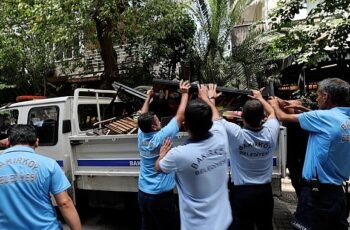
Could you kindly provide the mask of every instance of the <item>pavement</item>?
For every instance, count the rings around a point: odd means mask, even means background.
[[[290,221],[294,212],[295,212],[297,204],[297,197],[294,188],[292,187],[290,179],[288,177],[281,179],[281,187],[282,191],[280,196],[275,196],[274,199],[274,207],[273,226],[275,230],[294,230],[294,228],[290,225]],[[349,216],[348,221],[350,224],[350,218]],[[350,230],[350,227],[347,229]]]
[[[274,199],[274,208],[273,225],[275,230],[293,230],[294,228],[290,225],[290,221],[294,212],[295,212],[297,204],[297,197],[294,188],[292,187],[290,179],[286,177],[282,179],[281,183],[282,191],[280,196],[275,196]]]
[[[281,180],[281,194],[277,196],[276,194],[274,197],[274,209],[273,224],[274,230],[294,230],[290,224],[290,221],[294,212],[295,212],[297,204],[297,197],[294,188],[292,187],[290,179],[287,177],[282,179]],[[116,213],[116,211],[111,212],[107,209],[102,211],[94,210],[95,215],[84,217],[83,226],[83,230],[110,230],[115,229],[126,230],[139,229],[139,223],[134,223],[135,221],[131,223],[126,219],[130,219],[130,215],[126,213]],[[69,230],[68,226],[64,225],[63,230]],[[133,215],[138,215],[134,213]],[[348,220],[350,223],[350,218]]]

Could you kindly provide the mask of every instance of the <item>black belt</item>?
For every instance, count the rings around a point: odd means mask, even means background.
[[[316,188],[328,190],[337,189],[341,188],[342,190],[342,185],[331,184],[325,183],[320,183],[317,179],[313,179],[309,181],[304,179],[302,181],[302,185],[308,187],[312,188]]]

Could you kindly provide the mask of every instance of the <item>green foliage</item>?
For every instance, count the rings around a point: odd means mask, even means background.
[[[193,21],[185,12],[185,6],[170,0],[135,0],[129,1],[117,0],[16,0],[10,1],[6,0],[0,2],[0,83],[10,84],[16,84],[17,88],[29,93],[45,94],[48,89],[47,78],[52,77],[58,65],[61,71],[68,74],[78,67],[84,67],[88,71],[92,71],[91,66],[83,64],[80,50],[99,49],[104,65],[104,73],[102,77],[101,87],[109,87],[112,81],[125,79],[119,74],[118,55],[112,46],[121,45],[129,42],[141,48],[137,51],[142,58],[136,65],[134,70],[129,66],[125,69],[130,69],[129,73],[139,74],[141,69],[150,72],[150,67],[155,63],[163,62],[167,69],[167,77],[173,74],[177,64],[185,61],[192,48],[192,38],[195,28]],[[143,78],[151,78],[150,73],[145,73]],[[57,62],[62,59],[63,55],[70,60]]]
[[[198,80],[217,83],[221,85],[231,82],[240,75],[246,88],[259,84],[259,78],[257,74],[265,71],[260,66],[265,63],[264,55],[259,44],[255,44],[256,40],[251,40],[236,48],[231,59],[226,52],[229,42],[233,26],[237,23],[243,10],[253,2],[253,0],[218,0],[198,1],[190,6],[191,10],[185,5],[174,0],[135,0],[131,1],[115,0],[19,0],[10,1],[5,0],[0,3],[0,82],[10,85],[17,84],[16,88],[33,93],[45,94],[47,90],[47,78],[52,76],[57,65],[63,66],[62,71],[67,73],[81,64],[79,49],[99,49],[104,63],[105,70],[102,81],[107,84],[115,80],[128,82],[132,84],[144,82],[148,83],[152,77],[174,78],[177,66],[192,66],[194,70],[193,75],[198,75]],[[133,58],[134,66],[118,63],[118,57],[112,45],[130,44],[127,49]],[[62,57],[61,53],[66,53],[73,48],[75,57],[69,62],[56,62]],[[161,63],[159,71],[152,73],[152,67]],[[120,69],[125,70],[125,74],[119,74]],[[253,54],[261,50],[257,56]],[[275,50],[280,48],[275,44]]]
[[[151,72],[152,77],[169,78],[174,78],[177,65],[186,62],[192,51],[193,41],[193,36],[195,32],[195,24],[187,12],[186,6],[174,0],[150,0],[137,7],[130,8],[125,14],[125,37],[131,51],[136,46],[140,53],[142,63],[151,67],[154,65],[160,65],[160,70],[157,72]]]
[[[270,45],[270,52],[272,56],[283,53],[286,56],[290,55],[295,56],[296,62],[300,64],[304,64],[313,65],[330,54],[337,58],[343,58],[346,53],[349,49],[350,43],[350,0],[324,0],[317,4],[313,9],[309,11],[305,20],[292,20],[302,9],[306,10],[305,1],[299,0],[281,0],[278,5],[277,9],[273,13],[271,19],[272,28],[281,35]],[[307,1],[307,3],[312,3],[312,1]]]
[[[317,94],[317,93],[313,91],[311,92],[302,92],[301,90],[297,90],[291,94],[293,99],[298,99],[302,101],[303,106],[304,106],[313,110],[316,109],[318,109],[317,100],[316,102]]]
[[[0,1],[0,81],[6,84],[17,84],[17,90],[22,90],[22,93],[31,93],[46,94],[46,78],[53,75],[55,64],[55,57],[60,53],[72,45],[79,35],[79,18],[76,10],[79,5],[76,1],[70,0],[61,1],[59,0],[38,0],[34,1],[20,0],[14,1]],[[66,26],[69,22],[69,27]]]

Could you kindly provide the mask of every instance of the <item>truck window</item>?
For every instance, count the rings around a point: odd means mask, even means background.
[[[14,109],[10,110],[4,110],[0,111],[0,139],[3,139],[8,137],[7,132],[8,128],[12,125],[17,124],[18,119],[18,115],[19,113],[17,109]]]
[[[39,138],[39,146],[51,146],[56,144],[58,140],[58,120],[59,108],[56,106],[50,106],[48,107],[41,107],[33,108],[29,111],[28,118],[28,124],[34,125],[36,129],[38,138]]]
[[[97,122],[98,122],[98,116],[97,111],[96,104],[82,104],[78,105],[78,113],[79,127],[81,131],[83,131],[88,130],[93,128],[93,124]],[[100,110],[101,112],[101,107]]]
[[[78,111],[79,127],[81,131],[85,131],[91,129],[93,129],[93,124],[97,122],[99,122],[98,117],[96,104],[79,104],[78,107]],[[115,102],[117,103],[107,104],[99,104],[100,108],[101,120],[105,120],[114,117],[119,118],[127,116],[131,116],[132,112],[132,111],[129,104],[121,102]]]

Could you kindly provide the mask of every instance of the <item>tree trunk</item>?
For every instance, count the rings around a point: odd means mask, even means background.
[[[100,51],[102,60],[104,64],[104,71],[101,76],[100,89],[112,89],[112,83],[118,80],[119,72],[117,58],[117,53],[114,49],[113,44],[114,46],[112,31],[112,24],[110,20],[105,20],[103,21],[99,15],[100,12],[96,11],[93,17],[96,27],[97,35],[100,46]]]

